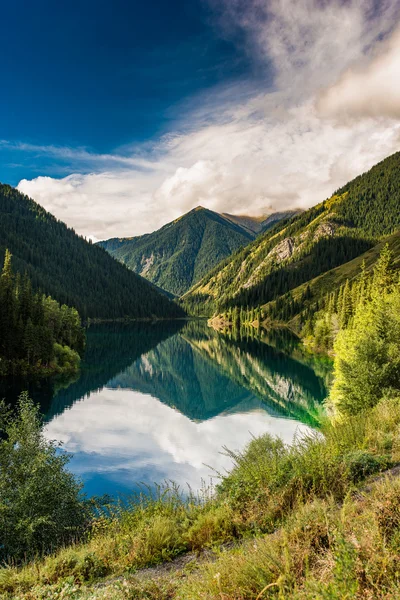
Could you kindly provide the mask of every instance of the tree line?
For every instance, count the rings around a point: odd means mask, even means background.
[[[49,296],[37,293],[33,290],[31,281],[27,274],[21,276],[20,273],[15,274],[12,267],[12,257],[10,252],[6,249],[4,264],[0,277],[0,375],[19,373],[25,374],[29,373],[44,374],[73,371],[79,367],[80,358],[85,344],[85,337],[78,310],[61,304]]]
[[[398,270],[393,263],[393,256],[387,244],[382,251],[380,257],[371,273],[363,267],[358,278],[352,281],[347,280],[338,290],[333,291],[325,297],[323,307],[305,323],[304,330],[306,341],[315,349],[326,351],[333,350],[334,358],[334,381],[329,398],[338,412],[344,414],[353,414],[372,407],[383,397],[395,395],[400,392],[400,279]]]

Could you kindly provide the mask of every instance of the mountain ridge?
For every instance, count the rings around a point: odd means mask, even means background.
[[[210,272],[184,295],[182,301],[186,309],[193,314],[207,316],[234,306],[260,306],[268,303],[323,273],[350,261],[373,247],[382,237],[392,234],[400,228],[400,151],[382,161],[338,190],[329,198],[288,221],[282,220],[242,250],[238,251]]]
[[[305,211],[301,209],[290,209],[292,210],[280,211],[275,211],[268,214],[264,214],[258,217],[254,217],[246,215],[234,215],[227,213],[220,213],[230,220],[238,224],[242,227],[249,230],[256,235],[263,233],[272,227],[281,220],[293,217]]]
[[[240,222],[251,217],[236,217],[226,214],[221,214],[201,206],[197,206],[154,232],[129,238],[113,238],[97,243],[115,258],[159,287],[177,296],[182,295],[212,268],[239,248],[245,246],[255,238],[256,232]],[[266,221],[265,227],[269,226],[271,215],[260,221],[259,228]],[[277,219],[287,215],[289,212],[278,214]]]
[[[2,262],[6,248],[12,253],[15,270],[21,273],[27,272],[34,288],[52,296],[59,302],[76,308],[83,319],[92,318],[103,319],[128,318],[178,317],[184,314],[180,308],[158,292],[154,286],[116,261],[106,252],[77,234],[31,199],[8,185],[0,184],[0,261]]]

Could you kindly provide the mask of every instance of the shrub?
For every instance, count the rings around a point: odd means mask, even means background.
[[[80,363],[80,357],[78,353],[74,350],[67,346],[65,346],[55,343],[54,348],[55,361],[58,368],[64,372],[73,371],[71,372],[78,370]]]
[[[219,506],[212,507],[207,511],[200,514],[192,525],[188,530],[185,536],[192,550],[199,550],[205,547],[220,543],[224,543],[234,539],[237,533],[234,521],[234,514],[231,508],[226,503]]]
[[[183,551],[187,549],[182,539],[181,529],[177,520],[167,516],[158,515],[154,517],[150,525],[146,526],[141,537],[139,537],[139,543],[136,552],[136,566],[156,564],[165,560],[169,560]]]
[[[355,450],[357,451],[350,452],[343,457],[343,461],[347,468],[351,481],[356,483],[375,473],[383,470],[389,466],[390,462],[384,457],[374,455],[369,452],[360,450]]]
[[[47,440],[42,432],[38,409],[24,392],[19,398],[17,414],[13,417],[2,402],[0,408],[0,558],[18,560],[25,559],[57,549],[60,545],[70,542],[82,532],[87,516],[84,500],[81,494],[81,486],[66,468],[69,458],[65,453],[58,452],[55,444]]]

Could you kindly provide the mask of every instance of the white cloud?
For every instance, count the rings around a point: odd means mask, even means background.
[[[395,0],[380,0],[379,5],[373,0],[328,0],[324,2],[319,0],[240,0],[215,0],[215,4],[224,6],[222,19],[240,26],[247,35],[248,51],[259,60],[273,65],[275,70],[275,86],[286,93],[290,90],[289,100],[308,97],[316,90],[331,83],[342,73],[345,68],[370,52],[373,45],[392,30],[394,21],[399,18],[399,3]]]
[[[308,427],[296,421],[271,416],[255,405],[253,410],[246,413],[222,415],[200,423],[193,422],[179,412],[168,407],[149,395],[129,390],[105,388],[76,403],[68,410],[53,419],[46,427],[46,437],[62,442],[63,448],[74,454],[71,465],[75,473],[85,478],[101,473],[104,477],[120,479],[117,484],[134,486],[145,475],[148,483],[170,479],[182,485],[188,483],[195,489],[200,488],[201,479],[207,479],[212,473],[207,464],[220,471],[231,468],[232,463],[230,458],[221,453],[224,445],[232,450],[241,449],[251,440],[251,434],[257,436],[267,433],[280,437],[287,443],[292,443],[294,435],[311,431]]]
[[[377,9],[374,0],[332,0],[323,3],[316,0],[297,2],[290,0],[217,0],[222,24],[232,32],[232,24],[245,32],[248,50],[256,62],[274,68],[274,81],[268,80],[256,90],[242,81],[192,101],[192,110],[180,121],[178,130],[158,141],[150,152],[136,148],[133,155],[90,155],[91,175],[74,174],[62,179],[40,177],[31,181],[23,180],[18,187],[81,233],[101,239],[112,236],[135,235],[153,230],[199,204],[220,211],[256,214],[266,208],[307,207],[329,196],[336,188],[399,148],[399,77],[388,77],[398,72],[398,34],[392,32],[398,22],[399,0],[382,0]],[[344,114],[359,117],[356,121],[333,118]],[[357,95],[357,85],[363,86]],[[88,162],[86,154],[80,160]]]
[[[370,63],[359,68],[354,68],[347,70],[338,81],[321,95],[318,103],[318,107],[322,114],[352,120],[356,118],[373,118],[388,117],[396,120],[400,119],[400,29],[398,29],[381,51]]]

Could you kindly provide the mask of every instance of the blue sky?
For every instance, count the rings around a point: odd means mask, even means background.
[[[288,208],[308,207],[329,196],[335,189],[388,155],[400,149],[400,0],[189,0],[112,0],[56,2],[48,0],[2,1],[0,125],[0,180],[16,186],[80,233],[96,239],[145,233],[157,228],[199,204],[216,211],[257,215]]]
[[[64,175],[69,166],[32,151],[26,158],[9,146],[21,142],[41,146],[84,147],[96,153],[108,153],[122,146],[153,139],[168,130],[169,124],[179,118],[180,105],[184,99],[251,70],[248,59],[232,41],[218,35],[212,13],[207,4],[198,0],[153,0],[149,2],[120,0],[89,0],[65,2],[17,0],[2,3],[2,33],[0,40],[2,92],[0,96],[0,137],[10,143],[2,148],[0,180],[16,185],[21,178],[29,178],[39,174]]]

